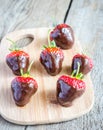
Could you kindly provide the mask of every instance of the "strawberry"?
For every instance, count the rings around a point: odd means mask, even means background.
[[[18,49],[21,49],[17,47],[16,43],[9,39],[8,40],[12,42],[13,45],[12,46],[9,50],[11,51],[6,57],[6,62],[7,64],[15,75],[20,75],[20,69],[23,69],[24,74],[27,70],[29,63],[29,55],[25,52],[21,50]]]
[[[72,102],[77,98],[81,96],[85,91],[86,85],[84,81],[82,80],[83,76],[81,73],[76,73],[76,76],[74,76],[75,71],[74,73],[73,71],[72,76],[63,75],[59,78],[57,82],[56,95],[58,101],[60,105],[67,107],[72,105]],[[78,66],[79,68],[81,67],[79,66]]]
[[[80,72],[84,73],[82,74],[87,74],[88,73],[92,70],[93,66],[93,62],[92,59],[83,54],[77,54],[73,57],[72,62],[72,71],[75,70],[76,70],[75,73],[76,73],[78,66],[77,62],[78,63],[79,61],[80,67]]]
[[[37,91],[38,85],[35,79],[31,77],[29,73],[30,69],[28,69],[27,73],[23,74],[22,72],[21,76],[18,76],[13,79],[11,83],[11,87],[14,100],[16,104],[16,105],[21,106],[23,106],[27,104],[32,96]]]
[[[65,24],[58,24],[53,30],[50,35],[51,42],[53,39],[55,41],[57,46],[61,47],[63,49],[68,49],[72,48],[72,47],[74,43],[74,34],[72,29],[69,25]]]
[[[61,49],[57,47],[56,46],[56,45],[54,41],[50,42],[49,35],[48,38],[49,46],[43,46],[46,48],[41,52],[40,57],[40,61],[41,63],[49,74],[53,76],[57,75],[61,70],[62,68],[62,64],[64,57],[64,55]]]

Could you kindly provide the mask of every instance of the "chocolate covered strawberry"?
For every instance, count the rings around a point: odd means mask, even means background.
[[[72,47],[74,43],[74,34],[72,29],[69,25],[65,24],[58,24],[53,30],[50,35],[50,39],[55,41],[57,46],[61,47],[63,49],[68,49],[72,48]]]
[[[33,96],[31,95],[34,95],[37,90],[38,86],[38,85],[35,79],[29,75],[28,71],[27,73],[23,74],[21,75],[23,76],[18,76],[12,80],[11,85],[12,92],[14,100],[16,104],[16,105],[20,106],[24,106],[25,105],[29,102],[31,97]]]
[[[75,74],[76,74],[78,66],[78,61],[80,65],[80,71],[78,71],[84,73],[82,74],[87,74],[88,73],[92,70],[93,66],[93,62],[92,59],[83,54],[77,54],[73,57],[72,62],[72,71],[75,70]]]
[[[9,39],[8,40],[12,42],[12,47],[8,50],[12,51],[6,56],[6,62],[12,71],[15,75],[20,75],[20,69],[22,69],[24,73],[28,71],[27,70],[29,65],[29,55],[25,52],[21,50],[19,50],[21,49],[17,47],[16,43]]]
[[[40,61],[41,63],[49,74],[53,76],[58,74],[61,70],[62,68],[62,64],[64,57],[63,51],[59,48],[57,47],[56,46],[54,41],[50,42],[50,39],[49,41],[48,39],[49,45],[50,46],[44,46],[45,49],[41,52],[40,57]],[[49,39],[49,37],[47,38]]]
[[[79,97],[84,93],[86,86],[85,82],[82,80],[83,76],[81,73],[76,73],[76,75],[74,78],[74,71],[72,75],[72,76],[63,75],[58,79],[57,83],[56,96],[58,101],[61,105],[66,107],[71,106],[73,101],[77,98]]]

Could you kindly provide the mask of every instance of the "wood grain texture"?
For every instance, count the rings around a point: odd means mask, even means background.
[[[35,126],[31,126],[27,127],[27,130],[34,130],[39,129],[46,130],[50,129],[50,130],[54,129],[55,130],[103,130],[103,76],[102,78],[103,72],[103,65],[102,67],[103,61],[103,18],[103,1],[99,0],[98,1],[96,0],[73,0],[68,16],[66,23],[70,24],[72,26],[75,33],[75,34],[79,40],[83,49],[88,51],[89,55],[92,57],[93,57],[95,67],[94,68],[91,74],[91,76],[94,86],[93,90],[94,88],[95,101],[94,106],[90,113],[87,114],[81,117],[74,120],[63,123],[48,125],[44,126],[44,125],[33,127]]]
[[[73,0],[72,6],[69,13],[68,18],[66,22],[72,26],[74,30],[75,34],[78,38],[83,48],[88,51],[87,53],[92,57],[93,57],[95,67],[94,68],[91,74],[92,80],[93,80],[95,95],[95,104],[91,112],[78,120],[73,121],[72,124],[76,123],[76,129],[82,130],[102,130],[103,128],[103,87],[103,76],[102,78],[103,70],[103,29],[103,1],[99,0],[98,1],[94,0],[77,0],[79,1]]]
[[[1,97],[0,102],[1,105],[0,110],[0,114],[6,119],[11,122],[18,124],[30,125],[31,124],[39,124],[54,123],[73,119],[78,117],[88,112],[89,112],[93,105],[94,100],[94,96],[92,83],[89,74],[85,77],[84,82],[85,80],[87,88],[85,92],[81,97],[74,101],[72,106],[68,108],[63,107],[58,104],[56,98],[56,84],[57,80],[62,74],[66,74],[67,76],[70,72],[69,67],[71,64],[72,58],[75,54],[83,52],[77,40],[72,49],[68,50],[64,50],[64,59],[61,73],[56,76],[50,76],[45,70],[39,61],[41,49],[44,43],[47,43],[47,36],[49,28],[39,28],[37,29],[32,29],[24,30],[13,32],[5,36],[1,42],[1,48],[3,51],[2,55],[0,57],[1,61],[0,68],[2,68],[1,73],[2,73],[2,77],[0,79],[0,84],[1,82],[0,89],[0,93]],[[37,92],[30,102],[24,107],[23,108],[19,107],[16,106],[12,97],[11,88],[11,82],[15,76],[13,75],[11,71],[8,67],[5,61],[5,56],[9,53],[8,49],[11,43],[7,42],[6,38],[9,38],[13,40],[13,41],[17,41],[18,39],[30,36],[35,38],[34,39],[30,44],[23,48],[28,53],[29,53],[31,60],[34,60],[34,64],[31,71],[31,75],[35,78],[38,84],[38,90]],[[5,83],[6,80],[6,85]]]
[[[90,113],[83,116],[74,120],[63,123],[52,124],[50,125],[45,125],[31,126],[25,127],[25,129],[30,130],[49,130],[77,130],[92,130],[90,129],[97,130],[102,130],[103,128],[103,99],[103,80],[102,76],[103,72],[103,66],[99,67],[101,63],[102,65],[103,63],[103,57],[102,59],[103,53],[103,24],[103,5],[102,0],[77,0],[73,0],[68,17],[67,23],[72,25],[73,28],[83,48],[88,50],[92,57],[92,53],[94,55],[93,56],[95,67],[91,74],[92,75],[92,79],[97,79],[93,81],[95,93],[95,103],[93,108],[91,112]],[[27,1],[25,0],[4,0],[0,0],[0,39],[8,32],[22,28],[26,28],[31,27],[41,26],[41,24],[38,25],[38,22],[40,23],[41,21],[33,21],[31,16],[29,18],[29,13],[25,14],[27,9],[27,13],[32,4],[28,4],[29,1],[32,3],[31,0]],[[66,12],[69,1],[64,2],[63,0],[55,1],[53,0],[54,3],[57,2],[62,3],[60,7],[59,7],[57,3],[56,5],[60,10],[60,14],[62,15],[61,20],[56,14],[57,21],[57,23],[60,19],[62,23],[64,13],[61,12]],[[17,125],[13,125],[5,121],[1,118],[0,119],[0,129],[8,130],[9,129],[18,129],[22,128]],[[41,8],[34,10],[32,14],[35,13],[35,17],[36,17],[36,11],[39,11],[41,12],[43,7],[45,6],[41,6]],[[42,22],[44,22],[44,19],[42,19],[45,15],[44,13],[41,17],[42,21]],[[22,12],[21,11],[23,7],[27,7]],[[38,2],[37,6],[42,1],[37,0]],[[28,22],[25,21],[29,21],[29,26],[28,25],[27,26]],[[47,1],[45,5],[49,4]],[[54,5],[53,3],[54,9],[55,7],[55,3]],[[88,38],[86,38],[86,35],[88,35]],[[49,7],[48,9],[47,7],[47,13],[48,11]],[[25,15],[27,17],[24,19]],[[32,6],[32,8],[34,8],[33,5]],[[53,13],[54,17],[55,13]],[[21,3],[22,1],[22,4],[18,4]],[[47,19],[46,22],[48,23]],[[53,11],[55,10],[50,10]]]
[[[44,26],[51,26],[55,19],[59,24],[59,22],[63,22],[63,20],[65,16],[66,11],[68,7],[70,0],[65,0],[65,2],[62,0],[54,1],[56,0],[49,0],[49,3],[48,0],[42,0],[44,1],[38,0],[0,0],[0,42],[2,38],[2,37],[9,32],[23,28],[28,28]],[[2,119],[2,116],[0,119],[0,128],[7,130],[10,129],[14,129],[11,124]],[[15,126],[15,129],[22,129],[22,128],[26,129],[26,127],[22,127],[15,125],[12,125]],[[22,41],[22,44],[25,44],[25,41]],[[20,41],[19,43],[21,43]]]
[[[56,0],[58,1],[52,0],[17,0],[5,0],[5,3],[4,0],[0,0],[0,34],[0,38],[1,38],[7,33],[11,31],[12,31],[23,28],[43,27],[45,27],[52,26],[55,21],[58,23],[63,22],[65,14],[69,4],[70,0],[65,0],[65,2],[62,0]]]

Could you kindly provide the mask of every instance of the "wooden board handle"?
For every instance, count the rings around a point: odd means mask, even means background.
[[[84,80],[85,80],[87,87],[85,92],[81,97],[74,101],[72,106],[68,108],[63,107],[56,103],[54,103],[56,100],[56,84],[57,80],[60,76],[66,74],[67,76],[69,70],[69,66],[71,66],[72,58],[74,55],[81,52],[81,48],[79,42],[78,44],[78,40],[75,40],[75,43],[71,50],[63,50],[65,57],[63,63],[62,71],[56,76],[50,76],[46,71],[41,64],[39,60],[41,51],[43,44],[47,43],[47,39],[48,29],[50,28],[36,28],[34,29],[29,29],[17,31],[11,33],[6,35],[1,42],[0,49],[3,50],[1,55],[0,56],[0,66],[1,70],[0,71],[2,75],[0,78],[0,113],[2,117],[9,121],[17,124],[28,125],[51,123],[54,123],[62,121],[70,120],[74,118],[76,118],[88,112],[89,112],[93,105],[94,99],[94,94],[92,84],[90,77],[90,75],[87,75]],[[31,74],[36,80],[38,84],[38,90],[27,105],[22,108],[20,108],[16,106],[12,96],[11,89],[11,82],[15,76],[13,75],[11,71],[8,67],[5,61],[5,57],[9,52],[8,48],[10,47],[10,43],[6,39],[7,37],[15,41],[27,37],[32,37],[33,39],[32,44],[29,45],[22,49],[24,50],[30,55],[30,59],[34,59],[34,65],[31,70]],[[25,43],[20,43],[23,44]]]
[[[33,29],[27,29],[25,30],[20,30],[12,32],[8,34],[4,37],[2,41],[6,40],[6,38],[12,39],[13,41],[17,41],[24,38],[29,38],[27,37],[32,38],[33,38],[32,42],[30,43],[34,42],[34,37],[35,37],[33,33]]]

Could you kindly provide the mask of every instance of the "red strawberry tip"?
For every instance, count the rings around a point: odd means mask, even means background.
[[[86,86],[84,81],[82,80],[84,75],[81,73],[79,73],[80,68],[80,64],[81,63],[77,62],[78,66],[77,70],[74,70],[71,75],[71,76],[62,75],[58,80],[58,81],[61,80],[68,84],[74,88],[79,89],[84,89]],[[75,72],[76,74],[74,77]]]
[[[36,84],[36,80],[32,77],[31,76],[27,77],[22,76],[18,76],[12,80],[12,83],[15,79],[19,82],[24,83],[31,83]],[[36,85],[35,87],[37,87]]]
[[[73,87],[73,88],[80,89],[84,89],[86,86],[85,82],[83,80],[75,78],[75,77],[68,76],[66,75],[62,75],[58,80],[58,81],[61,80],[68,84],[69,82],[69,85]]]
[[[20,55],[28,57],[29,59],[29,57],[28,53],[25,52],[21,50],[17,50],[19,51],[13,51],[6,56],[8,59],[8,57],[17,56],[22,56]]]
[[[52,54],[53,53],[58,55],[62,58],[64,58],[64,55],[62,50],[58,47],[46,47],[45,50],[43,50],[41,54],[45,55],[48,54]]]
[[[59,24],[55,27],[58,29],[66,28],[70,26],[64,23],[61,24]]]

